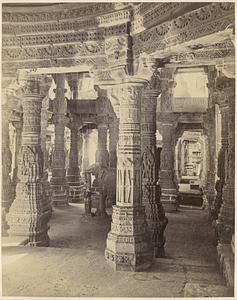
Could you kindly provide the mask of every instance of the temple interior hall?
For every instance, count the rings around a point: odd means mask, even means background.
[[[102,297],[222,297],[234,297],[235,287],[235,72],[235,2],[55,2],[46,3],[8,2],[2,4],[2,96],[1,100],[2,150],[2,197],[1,228],[2,296],[7,297]]]

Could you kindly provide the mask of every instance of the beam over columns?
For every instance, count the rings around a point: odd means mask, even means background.
[[[22,86],[23,125],[22,138],[22,144],[19,159],[18,175],[20,180],[17,184],[16,193],[16,197],[10,209],[7,218],[10,227],[9,234],[13,236],[22,236],[27,239],[28,244],[32,246],[49,246],[48,227],[48,223],[51,213],[50,207],[45,196],[43,186],[43,154],[41,148],[40,137],[41,125],[40,127],[42,101],[48,91],[51,82],[50,78],[42,76],[35,76],[25,73],[21,73],[19,79]]]
[[[129,78],[118,86],[117,94],[120,99],[120,113],[119,136],[118,152],[116,204],[113,208],[111,230],[108,235],[105,253],[106,260],[113,266],[115,270],[120,270],[137,271],[150,267],[153,256],[152,252],[149,247],[147,227],[145,213],[145,209],[142,205],[141,188],[141,130],[140,126],[141,122],[141,95],[145,81],[134,78]]]
[[[52,177],[50,182],[52,190],[52,199],[53,205],[58,206],[64,206],[68,205],[68,186],[66,180],[65,160],[64,139],[64,135],[65,125],[67,124],[68,120],[66,116],[67,110],[67,105],[65,99],[65,74],[55,74],[56,89],[56,93],[55,98],[53,102],[53,116],[52,120],[55,126],[55,141],[53,157]]]

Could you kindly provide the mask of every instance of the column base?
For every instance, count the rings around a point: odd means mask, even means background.
[[[161,199],[160,198],[161,203],[167,207],[168,206],[170,207],[176,211],[178,210],[179,205],[177,197],[177,190],[173,188],[162,188],[162,192]]]
[[[1,229],[2,229],[1,233],[3,237],[9,236],[8,235],[8,231],[10,227],[9,226],[6,219],[6,211],[3,207],[2,209],[2,216],[1,214],[2,219],[1,220],[2,224]]]
[[[217,259],[218,261],[220,272],[225,279],[226,281],[227,286],[234,287],[234,253],[232,252],[231,245],[229,244],[219,244],[217,247],[217,251],[218,255]]]
[[[51,183],[51,192],[52,190],[51,198],[51,202],[53,206],[68,206],[69,202],[68,201],[68,186],[63,184],[57,184],[59,185],[52,184],[52,180]]]
[[[112,217],[111,230],[108,234],[105,255],[107,262],[117,271],[141,271],[150,267],[154,256],[151,248],[149,244],[149,235],[147,231],[147,226],[145,218],[145,211],[143,206],[135,207],[123,207],[113,206],[113,213]]]
[[[36,214],[18,213],[11,210],[7,216],[7,219],[10,227],[8,233],[10,237],[15,237],[22,236],[26,240],[26,244],[32,246],[45,246],[45,247],[49,246],[49,238],[48,233],[49,227],[47,224],[50,218],[51,212],[47,211],[41,214]]]

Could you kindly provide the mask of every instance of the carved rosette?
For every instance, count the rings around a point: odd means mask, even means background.
[[[130,80],[119,85],[118,92],[120,97],[120,114],[119,133],[118,152],[117,177],[116,206],[113,207],[113,213],[112,217],[111,230],[108,235],[105,256],[108,262],[117,270],[127,270],[136,271],[144,269],[150,266],[153,254],[149,248],[148,239],[147,226],[144,207],[141,202],[141,109],[141,96],[143,87],[145,82],[141,80],[130,79]]]
[[[66,180],[65,160],[64,139],[64,134],[65,126],[68,122],[68,118],[66,117],[67,109],[67,104],[65,100],[65,74],[56,74],[54,78],[56,83],[55,99],[53,101],[53,114],[52,121],[55,127],[55,142],[53,156],[53,160],[52,177],[50,183],[52,191],[52,199],[53,205],[58,206],[64,206],[68,205],[68,186]]]
[[[163,207],[161,203],[157,185],[158,177],[156,158],[156,109],[157,99],[159,92],[154,90],[147,89],[143,91],[141,103],[141,140],[142,162],[142,202],[145,208],[148,226],[151,237],[151,242],[156,251],[156,256],[164,256],[164,246],[165,240],[164,235],[164,231],[168,221],[165,215]]]
[[[40,140],[41,121],[40,117],[42,104],[42,101],[48,91],[51,82],[50,78],[42,76],[33,76],[26,73],[20,75],[19,79],[22,86],[23,123],[22,140],[22,144],[19,156],[18,169],[18,175],[19,181],[16,188],[16,197],[10,209],[7,219],[10,227],[9,234],[14,235],[27,237],[28,243],[33,246],[49,246],[48,229],[48,223],[51,213],[51,209],[45,195],[43,184],[43,154],[41,149]]]

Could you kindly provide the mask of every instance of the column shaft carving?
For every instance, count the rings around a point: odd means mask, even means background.
[[[221,114],[223,122],[223,126],[222,145],[224,148],[225,166],[224,170],[225,172],[224,177],[225,179],[222,192],[222,203],[220,211],[216,223],[218,235],[218,239],[221,244],[230,244],[234,230],[235,191],[235,93],[234,80],[227,79],[225,82],[225,86],[228,86],[223,90],[226,96],[226,105],[223,107],[221,107]],[[226,135],[224,139],[224,132],[226,132]]]
[[[16,186],[19,181],[18,174],[18,165],[19,157],[22,141],[22,136],[23,122],[21,121],[19,122],[13,122],[13,126],[15,127],[16,131],[16,138],[15,155],[15,167],[13,173],[13,177],[12,181],[13,187],[13,195],[14,195],[13,199],[15,199],[16,195]]]
[[[99,123],[98,126],[98,140],[96,154],[96,162],[102,167],[108,167],[109,157],[108,151],[107,148],[107,131],[108,125],[105,123]]]
[[[89,146],[90,134],[90,130],[88,129],[85,130],[83,134],[83,149],[82,166],[82,175],[85,182],[86,182],[85,173],[87,169],[89,166]]]
[[[164,256],[164,246],[165,242],[164,233],[165,228],[168,222],[162,205],[160,201],[160,186],[157,186],[158,176],[156,158],[156,107],[158,92],[150,90],[144,90],[142,95],[141,112],[142,110],[141,119],[141,139],[142,161],[142,202],[145,208],[148,226],[150,232],[152,245],[155,248],[156,256]]]
[[[109,125],[109,162],[110,168],[116,168],[117,162],[117,146],[118,142],[119,126],[119,121],[117,117],[115,115],[113,120]]]
[[[119,135],[118,151],[117,174],[116,206],[113,206],[113,212],[112,217],[111,230],[108,235],[105,253],[106,259],[116,270],[126,270],[137,271],[149,267],[153,256],[151,249],[149,249],[147,226],[145,215],[145,209],[142,205],[141,188],[141,130],[140,126],[141,122],[141,95],[144,81],[130,81],[122,84],[118,88],[118,94],[120,98],[120,112]]]
[[[172,110],[173,88],[175,87],[174,75],[175,69],[171,68],[164,68],[161,72],[161,111],[160,115],[162,123],[162,145],[163,143],[161,154],[160,182],[162,194],[161,195],[161,202],[166,203],[174,204],[177,210],[177,187],[175,181],[174,158],[175,160],[175,122],[174,124],[175,118],[174,114]]]
[[[55,98],[53,102],[53,122],[55,126],[55,141],[53,157],[52,170],[52,177],[50,182],[52,191],[52,199],[53,205],[58,206],[64,206],[68,205],[68,186],[66,180],[65,159],[64,138],[64,134],[65,126],[68,121],[66,117],[67,108],[65,98],[65,74],[55,74],[56,88],[56,93]]]
[[[67,181],[71,183],[78,183],[79,179],[79,175],[78,158],[78,130],[79,130],[78,126],[76,122],[72,122],[69,126],[71,133],[70,145],[69,162],[69,166],[67,174]]]
[[[9,227],[6,220],[6,214],[9,210],[10,207],[13,200],[12,198],[13,196],[11,185],[12,184],[10,176],[12,160],[12,155],[10,149],[9,126],[9,120],[10,110],[8,106],[8,102],[7,100],[5,104],[2,108],[2,232],[3,236],[7,236],[7,231]],[[5,93],[4,97],[8,98],[6,94]]]
[[[48,202],[45,196],[45,192],[43,186],[43,154],[41,148],[40,132],[41,130],[41,113],[42,101],[49,88],[50,81],[49,78],[32,76],[25,74],[19,79],[22,84],[23,128],[22,133],[22,144],[19,156],[18,169],[18,176],[20,181],[17,183],[16,192],[16,197],[10,209],[7,219],[10,227],[9,232],[10,235],[14,235],[27,237],[28,244],[32,246],[49,246],[48,229],[48,222],[51,214],[51,210]]]

